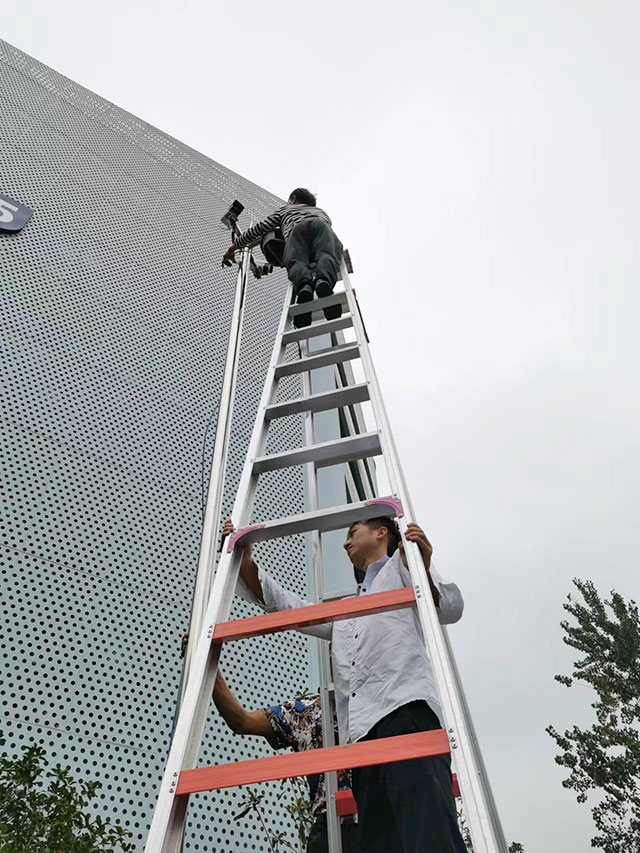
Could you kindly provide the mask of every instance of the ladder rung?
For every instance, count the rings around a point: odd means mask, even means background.
[[[314,323],[304,328],[290,330],[283,334],[282,340],[285,345],[301,341],[309,338],[342,330],[350,327],[354,324],[350,315],[347,315],[335,320]]]
[[[305,533],[316,530],[321,533],[346,528],[358,521],[384,516],[403,517],[403,508],[401,502],[393,496],[387,496],[366,501],[328,508],[256,524],[240,529],[228,537],[227,550],[232,551],[236,546]]]
[[[369,399],[369,388],[367,383],[361,383],[307,396],[284,402],[270,405],[265,409],[265,419],[269,420],[279,417],[283,417],[304,412],[319,412],[364,402]]]
[[[316,468],[325,467],[380,455],[382,452],[379,432],[371,432],[295,449],[291,451],[260,457],[254,461],[253,469],[254,473],[261,473],[313,462]]]
[[[179,775],[176,796],[243,785],[256,784],[291,777],[319,774],[349,768],[357,768],[450,753],[450,748],[446,732],[442,729],[378,739],[361,741],[355,743],[249,760],[228,764],[184,770]]]
[[[310,302],[292,305],[289,307],[289,316],[294,316],[312,311],[313,313],[318,312],[327,307],[335,305],[343,305],[347,304],[346,291],[340,291],[327,297],[319,298],[315,298]]]
[[[275,369],[275,379],[345,362],[360,357],[359,348],[357,344],[351,343],[344,346],[339,346],[327,349],[304,358],[278,364]]]
[[[310,627],[315,625],[411,607],[416,603],[414,589],[409,586],[382,592],[296,608],[220,623],[215,626],[213,637],[213,643],[221,643],[290,630]]]

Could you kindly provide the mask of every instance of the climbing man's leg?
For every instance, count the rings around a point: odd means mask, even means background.
[[[311,259],[316,265],[315,275],[316,279],[316,294],[319,298],[330,295],[333,291],[338,278],[343,250],[342,245],[331,228],[319,219],[311,221]],[[324,312],[327,319],[336,319],[340,317],[342,312],[341,305],[327,307]]]
[[[313,297],[313,273],[310,266],[311,260],[311,235],[309,227],[310,221],[304,221],[297,224],[293,229],[286,242],[284,257],[284,262],[289,278],[293,285],[295,301],[299,303],[311,301]],[[310,325],[312,317],[310,313],[294,316],[294,324],[297,328]]]

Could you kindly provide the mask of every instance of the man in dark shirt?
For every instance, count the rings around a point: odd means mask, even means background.
[[[297,188],[291,193],[287,203],[265,219],[246,230],[227,251],[223,257],[223,263],[229,265],[235,261],[235,251],[253,245],[270,232],[280,229],[285,239],[284,264],[293,287],[296,301],[301,304],[311,301],[315,295],[319,297],[329,296],[333,291],[338,278],[343,250],[342,245],[332,229],[331,220],[325,211],[316,206],[316,197],[307,189]],[[327,307],[324,312],[326,319],[338,319],[342,312],[341,305]],[[296,315],[293,322],[296,327],[308,326],[311,322],[311,314]]]
[[[319,697],[315,694],[250,712],[244,708],[218,672],[213,693],[214,702],[224,720],[235,733],[264,736],[275,749],[291,748],[296,752],[323,747],[321,712]],[[328,842],[325,783],[324,774],[307,777],[314,821],[309,834],[307,853],[328,853]],[[342,822],[341,833],[343,853],[359,853],[359,824]],[[338,790],[349,790],[351,786],[351,771],[343,770],[338,773]]]

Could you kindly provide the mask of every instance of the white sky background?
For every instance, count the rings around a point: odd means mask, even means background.
[[[3,7],[2,37],[77,81],[282,197],[299,184],[317,191],[354,261],[356,285],[416,510],[435,545],[438,568],[460,584],[467,602],[465,617],[451,632],[507,833],[532,853],[586,853],[591,835],[590,811],[560,787],[564,772],[553,764],[554,745],[543,729],[551,721],[559,727],[590,720],[588,693],[555,685],[553,674],[568,670],[572,655],[561,643],[562,601],[576,575],[637,598],[636,528],[638,493],[637,327],[640,219],[639,8],[636,3],[550,0],[399,2],[377,7],[369,2],[208,3],[203,0],[112,0],[108,3],[24,0]]]

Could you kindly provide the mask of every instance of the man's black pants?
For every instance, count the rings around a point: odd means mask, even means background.
[[[364,853],[463,853],[467,852],[458,827],[455,802],[453,794],[449,754],[361,768],[353,770],[353,791],[357,803],[360,828],[360,850]],[[438,718],[425,701],[413,701],[388,714],[373,727],[363,740],[368,740],[442,728]]]
[[[342,245],[331,228],[320,219],[308,219],[300,222],[294,227],[287,240],[284,255],[284,263],[296,294],[303,285],[313,285],[314,279],[323,279],[333,287],[337,281],[343,249]]]
[[[328,840],[327,818],[326,813],[322,813],[315,821],[311,828],[307,845],[307,853],[329,853]],[[342,849],[343,853],[360,853],[359,838],[359,825],[356,823],[344,823],[341,827],[341,833]]]

